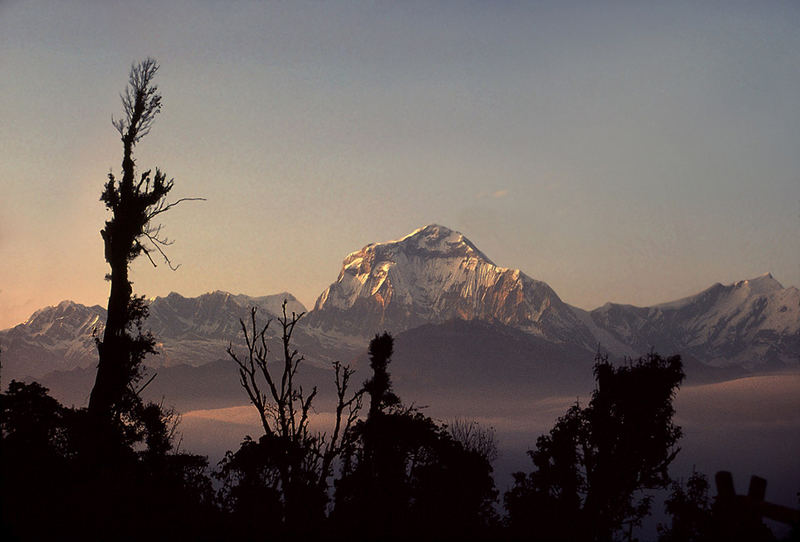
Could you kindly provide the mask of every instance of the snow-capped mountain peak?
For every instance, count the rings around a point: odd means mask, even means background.
[[[558,341],[584,339],[591,342],[590,333],[547,284],[530,278],[519,270],[497,266],[464,235],[441,225],[433,224],[418,229],[398,240],[369,244],[345,258],[338,278],[319,297],[309,318],[309,326],[361,336],[386,329],[396,333],[425,323],[438,323],[453,319],[497,321]],[[566,329],[584,328],[585,333],[567,334]]]
[[[768,272],[755,278],[739,281],[734,284],[735,287],[741,289],[745,289],[752,294],[768,294],[774,292],[779,291],[784,289],[780,282],[775,279],[771,273]]]
[[[83,333],[91,335],[99,323],[99,331],[102,332],[105,319],[105,309],[97,305],[89,307],[76,303],[70,300],[64,300],[54,306],[45,307],[36,311],[22,324],[16,327],[26,327],[32,335],[51,335],[58,334],[71,339],[71,332],[76,329]]]
[[[753,279],[742,280],[726,285],[718,283],[696,295],[650,307],[636,307],[628,305],[607,304],[590,312],[593,322],[620,342],[634,346],[634,350],[642,351],[652,347],[662,351],[674,351],[693,356],[710,364],[724,366],[733,363],[745,366],[756,366],[765,362],[797,363],[800,350],[800,292],[795,288],[784,288],[769,272]]]
[[[469,259],[475,258],[494,265],[492,261],[461,233],[437,224],[431,224],[415,230],[398,241],[393,241],[377,244],[386,246],[399,244],[403,246],[404,250],[411,250],[421,253],[428,253],[432,255],[449,256],[449,257],[458,256]]]
[[[279,315],[283,301],[287,299],[287,312],[304,313],[306,308],[293,296],[286,292],[269,296],[251,297],[217,290],[191,299],[174,292],[166,296],[149,298],[149,315],[143,327],[152,331],[157,340],[158,356],[148,357],[148,365],[175,365],[180,364],[199,365],[225,357],[225,347],[240,334],[239,318],[246,318],[250,307],[258,307],[261,322]],[[63,301],[57,305],[38,310],[24,323],[7,330],[0,331],[0,343],[3,347],[3,376],[14,378],[37,376],[51,370],[90,366],[97,361],[95,338],[102,336],[107,310],[97,305],[90,307],[70,301]]]

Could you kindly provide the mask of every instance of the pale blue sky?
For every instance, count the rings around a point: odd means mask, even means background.
[[[308,305],[338,274],[343,256],[367,243],[397,238],[432,221],[461,231],[499,265],[514,267],[550,284],[567,302],[589,309],[609,301],[650,304],[692,294],[718,281],[725,283],[771,271],[785,285],[800,285],[800,2],[401,2],[79,2],[0,0],[0,328],[23,321],[34,309],[66,299],[104,305],[108,294],[100,233],[105,215],[99,196],[108,168],[118,172],[122,146],[111,124],[132,62],[153,55],[162,65],[157,81],[164,97],[164,111],[136,151],[140,167],[159,166],[176,179],[174,197],[201,195],[209,201],[182,206],[164,217],[179,272],[139,262],[134,266],[135,291],[149,295],[196,294],[218,289],[257,295],[289,290]]]

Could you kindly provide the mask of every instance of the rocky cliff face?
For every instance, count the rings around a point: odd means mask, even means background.
[[[345,258],[338,279],[319,296],[306,324],[321,331],[363,336],[386,330],[396,333],[425,324],[439,323],[454,319],[498,322],[556,342],[577,342],[588,345],[594,340],[586,327],[546,283],[532,279],[519,270],[499,267],[462,234],[439,225],[429,225],[413,232],[400,240],[371,244]]]

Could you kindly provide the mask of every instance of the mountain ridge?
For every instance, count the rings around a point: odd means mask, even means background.
[[[616,340],[637,350],[649,347],[662,351],[675,351],[694,356],[707,364],[719,367],[734,364],[751,367],[766,363],[798,364],[800,357],[800,291],[793,287],[784,288],[769,272],[752,279],[741,280],[727,285],[717,283],[695,295],[648,307],[608,303],[588,313],[593,322]]]
[[[600,348],[615,356],[636,356],[651,349],[667,353],[680,353],[714,367],[740,366],[749,368],[800,364],[800,291],[795,287],[784,288],[770,273],[725,285],[717,283],[693,296],[645,307],[610,302],[589,311],[566,304],[548,284],[530,277],[518,269],[499,267],[461,233],[433,223],[394,241],[371,243],[345,256],[339,276],[321,295],[296,331],[297,347],[311,359],[351,358],[364,349],[371,334],[388,330],[396,335],[422,326],[457,320],[483,322],[500,327],[512,328],[563,347],[564,352],[580,348],[590,356]],[[198,365],[225,358],[225,347],[240,335],[239,319],[247,316],[250,306],[258,306],[264,318],[278,316],[283,299],[287,299],[289,312],[303,313],[307,309],[289,292],[263,296],[250,296],[217,290],[192,298],[175,293],[151,299],[147,326],[156,336],[161,354],[147,360],[155,366]],[[105,311],[99,304],[89,307],[65,300],[55,306],[38,309],[26,322],[0,332],[3,349],[3,376],[39,376],[48,371],[90,366],[96,362],[95,335],[101,334]]]
[[[284,299],[287,299],[287,311],[305,312],[305,307],[289,292],[271,295],[254,297],[217,290],[190,299],[172,291],[169,295],[150,298],[149,314],[144,327],[152,331],[156,339],[157,356],[148,356],[146,363],[153,366],[200,365],[225,357],[225,347],[238,336],[240,329],[239,319],[247,317],[251,306],[257,307],[265,318],[278,316]],[[98,305],[89,307],[68,300],[35,311],[27,321],[0,332],[0,344],[2,348],[3,376],[14,378],[38,377],[48,372],[90,366],[97,362],[95,337],[102,337],[106,309]]]

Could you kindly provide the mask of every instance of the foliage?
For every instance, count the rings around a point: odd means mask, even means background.
[[[188,454],[170,453],[171,444],[169,419],[157,406],[149,405],[142,417],[142,446],[135,447],[129,442],[114,442],[114,460],[95,461],[96,454],[86,452],[87,431],[91,430],[90,416],[86,410],[64,407],[39,384],[12,381],[6,392],[0,395],[0,538],[13,540],[70,539],[159,539],[174,538],[187,533],[199,536],[215,517],[212,489],[206,471],[206,458]]]
[[[447,429],[412,407],[404,407],[392,390],[388,366],[394,343],[389,334],[374,337],[369,346],[370,364],[374,375],[364,385],[370,396],[370,411],[367,419],[359,422],[355,428],[357,440],[351,454],[345,459],[342,476],[337,482],[334,518],[339,529],[348,535],[372,539],[415,537],[428,538],[472,537],[490,527],[494,519],[493,505],[497,497],[490,462],[478,451],[469,449],[452,437]]]
[[[659,525],[659,542],[693,542],[705,540],[709,540],[712,527],[712,508],[709,493],[709,482],[704,474],[694,471],[684,486],[680,481],[673,482],[670,496],[665,502],[665,508],[671,519],[671,526]]]
[[[375,336],[370,342],[369,347],[370,368],[373,372],[371,377],[364,385],[364,391],[370,395],[369,417],[373,417],[381,413],[396,407],[400,404],[400,400],[392,390],[391,378],[388,371],[388,365],[393,352],[393,338],[387,333]]]
[[[124,116],[111,122],[119,133],[123,144],[122,177],[120,181],[110,172],[100,198],[111,213],[101,233],[104,242],[105,258],[110,267],[110,272],[106,277],[111,283],[105,330],[102,339],[97,339],[99,358],[98,371],[89,402],[89,411],[96,419],[121,425],[126,417],[135,415],[139,401],[136,384],[143,376],[142,362],[146,354],[154,353],[155,340],[149,332],[143,331],[142,324],[147,315],[147,307],[144,297],[134,296],[128,274],[130,263],[143,253],[155,265],[152,254],[159,253],[168,265],[174,269],[163,249],[171,243],[161,233],[161,226],[153,223],[155,218],[188,198],[167,204],[166,198],[173,187],[173,180],[166,180],[166,175],[158,169],[151,175],[152,170],[146,170],[136,180],[136,168],[133,154],[136,144],[149,133],[156,116],[161,110],[162,103],[158,88],[153,81],[159,67],[154,59],[149,58],[131,67],[128,85],[122,97]]]
[[[573,405],[549,433],[538,438],[535,450],[528,451],[536,469],[530,474],[516,473],[514,487],[504,496],[511,528],[518,533],[536,534],[546,540],[611,540],[616,532],[625,529],[630,532],[649,511],[651,499],[643,490],[667,487],[670,481],[667,468],[679,451],[676,445],[682,431],[672,423],[674,395],[684,377],[680,356],[665,359],[655,353],[651,353],[625,366],[614,367],[606,357],[598,356],[594,369],[597,385],[588,406]]]

